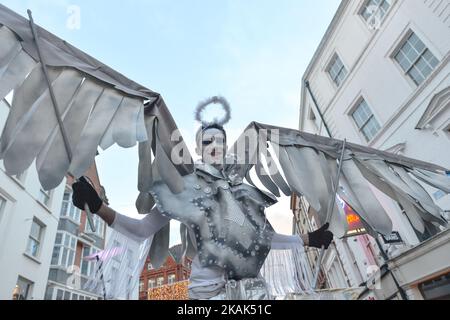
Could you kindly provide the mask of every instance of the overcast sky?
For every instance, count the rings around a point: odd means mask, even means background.
[[[162,95],[188,144],[192,146],[192,137],[198,125],[194,122],[193,113],[198,102],[208,97],[220,94],[228,99],[232,107],[232,120],[227,126],[232,141],[252,121],[293,128],[298,128],[301,78],[341,0],[183,0],[139,0],[123,1],[113,0],[77,1],[55,0],[5,0],[1,3],[26,17],[26,8],[32,9],[36,23],[144,86]],[[122,149],[115,146],[97,156],[97,162],[101,182],[105,187],[111,206],[119,212],[133,216],[137,215],[134,205],[137,194],[137,148]],[[292,228],[292,214],[289,209],[289,198],[284,198],[280,203],[269,210],[269,218],[277,231],[283,233],[290,233]],[[172,244],[178,242],[178,229],[175,224],[170,235]]]

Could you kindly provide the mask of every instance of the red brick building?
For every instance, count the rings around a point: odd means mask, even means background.
[[[149,258],[148,257],[140,277],[139,290],[139,300],[149,300],[149,291],[155,290],[159,288],[168,286],[169,287],[177,283],[183,282],[187,283],[190,275],[191,265],[192,260],[187,256],[184,260],[182,257],[182,244],[171,247],[169,250],[169,254],[163,266],[157,269],[154,269]],[[176,299],[177,297],[172,297]]]

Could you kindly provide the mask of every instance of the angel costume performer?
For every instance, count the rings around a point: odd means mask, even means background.
[[[29,11],[29,21],[0,4],[0,100],[11,95],[11,104],[0,142],[0,156],[7,174],[12,176],[22,173],[35,163],[41,185],[46,190],[57,188],[68,174],[75,178],[73,201],[92,220],[89,210],[96,213],[115,229],[87,286],[107,298],[127,297],[136,285],[148,255],[154,267],[161,266],[169,253],[169,219],[179,220],[184,255],[194,257],[189,291],[191,299],[261,299],[291,297],[318,297],[313,276],[304,251],[305,245],[326,249],[333,236],[341,238],[346,235],[348,226],[345,214],[335,197],[355,211],[368,234],[375,237],[392,233],[392,221],[373,192],[375,188],[400,204],[416,232],[435,234],[448,225],[442,210],[428,193],[437,189],[450,194],[448,168],[355,144],[252,121],[227,153],[224,124],[230,119],[227,100],[215,97],[200,104],[196,118],[202,122],[197,138],[197,152],[203,161],[194,165],[181,136],[173,140],[177,127],[161,95],[138,84],[35,24]],[[147,215],[141,221],[128,218],[105,206],[90,184],[83,176],[94,162],[99,147],[104,150],[115,144],[125,148],[133,147],[139,142],[138,197],[136,204],[139,213]],[[274,204],[281,194],[302,196],[317,215],[320,228],[310,234],[299,236],[284,236],[276,234],[265,216],[265,209]],[[227,117],[209,123],[202,121],[201,112],[212,102],[224,105]],[[249,173],[255,173],[266,191],[257,188]]]
[[[91,210],[101,216],[115,230],[135,241],[141,242],[151,237],[168,224],[170,219],[175,219],[182,223],[184,252],[193,258],[188,295],[192,299],[269,299],[271,296],[264,279],[259,275],[270,249],[285,250],[293,249],[302,250],[304,242],[300,236],[288,236],[275,233],[265,215],[265,209],[277,202],[275,197],[243,182],[238,176],[224,167],[226,150],[226,133],[223,126],[229,118],[230,109],[225,98],[214,97],[199,105],[198,120],[200,120],[200,111],[210,103],[221,103],[225,108],[227,116],[224,120],[211,123],[204,123],[196,135],[197,151],[203,159],[195,164],[193,173],[182,178],[185,187],[180,193],[173,193],[166,184],[160,181],[153,184],[149,191],[156,205],[144,219],[138,220],[124,216],[106,207],[90,185],[83,179],[73,185],[73,203],[82,210],[87,202]],[[306,242],[311,246],[328,248],[333,236],[326,226],[304,237]],[[161,255],[165,250],[161,248],[154,254]],[[231,287],[240,289],[233,291]]]

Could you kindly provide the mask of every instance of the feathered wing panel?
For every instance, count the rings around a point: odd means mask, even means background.
[[[149,139],[139,144],[138,189],[140,193],[148,193],[154,181],[161,180],[165,182],[173,193],[178,193],[182,191],[184,187],[183,176],[193,172],[193,162],[191,156],[185,143],[178,131],[174,121],[167,108],[163,100],[160,98],[151,106],[146,107],[145,112],[145,125]],[[178,149],[180,153],[175,152]]]
[[[294,130],[255,123],[251,123],[229,151],[234,157],[227,157],[234,160],[227,165],[226,170],[248,179],[250,170],[254,167],[261,182],[273,195],[279,196],[281,189],[285,195],[291,192],[304,197],[319,216],[323,224],[329,216],[330,228],[337,236],[344,236],[347,231],[346,217],[341,208],[332,202],[343,142]],[[438,207],[419,181],[448,193],[450,192],[450,178],[445,174],[446,169],[432,164],[396,155],[359,145],[348,143],[345,148],[338,187],[336,191],[339,198],[353,208],[359,216],[368,233],[374,235],[378,233],[388,235],[392,230],[392,222],[372,191],[372,186],[396,201],[402,206],[415,229],[424,233],[426,224],[447,225],[446,220],[441,216],[442,210]],[[269,143],[277,156],[281,168],[278,168],[268,148]],[[279,172],[284,172],[284,178]],[[271,168],[268,173],[266,167]]]
[[[165,263],[167,258],[169,254],[170,232],[170,223],[167,224],[153,236],[153,240],[149,252],[149,257],[152,262],[152,264],[156,269],[161,267]]]
[[[30,26],[28,21],[0,4],[0,101],[12,92],[11,108],[0,140],[0,156],[9,175],[21,174],[35,159],[40,182],[44,189],[52,189],[59,185],[68,172],[76,177],[82,176],[93,163],[99,146],[104,150],[116,143],[123,148],[133,147],[139,142],[138,197],[135,203],[139,213],[149,213],[155,205],[149,191],[154,181],[161,180],[174,192],[180,192],[184,187],[182,176],[193,171],[192,161],[187,148],[180,135],[174,136],[177,132],[177,127],[164,101],[160,95],[132,81],[45,30],[36,26],[41,53],[45,60],[48,75],[68,142],[71,158],[58,121],[48,85]],[[156,250],[166,257],[168,250],[169,229],[168,225],[156,235],[152,243],[151,255]],[[183,151],[181,161],[177,161],[172,154],[177,148]]]
[[[387,234],[391,232],[392,227],[392,223],[389,217],[373,193],[367,182],[353,159],[348,160],[346,158],[342,165],[342,178],[340,182],[343,187],[343,193],[349,197],[348,204],[359,214],[360,218],[376,232],[383,234]]]
[[[407,171],[413,174],[413,176],[431,186],[437,189],[439,189],[447,193],[450,193],[450,183],[449,178],[440,174],[437,174],[434,172],[418,169],[411,169],[407,168]]]
[[[44,189],[51,189],[59,185],[68,171],[77,177],[85,173],[94,160],[99,145],[105,149],[115,143],[123,147],[132,147],[138,142],[147,140],[144,117],[144,101],[156,101],[159,95],[134,83],[118,73],[40,28],[38,30],[43,52],[47,59],[47,67],[49,78],[57,103],[72,155],[70,159],[60,128],[42,66],[38,59],[35,44],[28,21],[0,5],[0,100],[12,93],[11,108],[1,137],[0,152],[7,173],[13,175],[23,172],[35,161],[40,181]]]
[[[154,180],[161,179],[175,192],[181,191],[183,187],[181,176],[192,171],[191,163],[174,165],[171,152],[175,147],[181,145],[187,159],[191,159],[181,138],[172,142],[172,135],[177,129],[172,117],[160,95],[132,81],[45,30],[37,26],[37,32],[42,54],[45,60],[51,85],[57,104],[72,156],[70,158],[54,108],[51,96],[28,20],[0,5],[0,101],[12,92],[11,108],[0,140],[0,158],[4,160],[4,165],[7,173],[13,175],[21,173],[35,161],[40,181],[45,190],[57,187],[68,172],[77,177],[83,175],[93,162],[99,146],[104,150],[116,143],[123,148],[133,147],[139,142],[139,175],[138,189],[142,193],[136,202],[140,212],[151,208],[152,200],[148,192]]]
[[[280,164],[283,168],[288,168],[285,174],[289,184],[292,186],[295,193],[304,195],[312,207],[318,214],[322,222],[326,221],[328,214],[333,221],[330,221],[331,229],[335,234],[343,236],[346,232],[345,218],[335,204],[332,204],[332,193],[335,182],[337,169],[335,159],[334,166],[330,165],[330,161],[325,154],[310,147],[304,147],[300,148],[293,146],[289,146],[283,147],[278,145],[280,157]],[[333,214],[329,213],[333,209]]]
[[[165,182],[172,192],[177,193],[183,191],[184,185],[183,176],[193,172],[193,162],[186,145],[180,135],[174,121],[167,108],[163,99],[160,98],[152,104],[146,107],[144,111],[145,116],[144,118],[147,140],[139,143],[138,189],[140,193],[136,202],[136,206],[139,213],[144,214],[150,212],[155,203],[154,200],[149,192],[154,182],[160,180]],[[162,229],[155,235],[149,255],[156,261],[156,264],[163,263],[168,255],[170,226]],[[183,245],[189,247],[188,237],[182,237]],[[187,231],[181,227],[182,234]],[[183,253],[188,253],[187,248]],[[180,149],[180,153],[174,151]]]
[[[359,169],[366,179],[380,190],[399,203],[403,207],[405,212],[415,229],[422,233],[425,231],[424,221],[433,222],[440,224],[446,224],[445,220],[440,216],[441,210],[434,202],[425,190],[407,174],[406,170],[402,166],[391,165],[381,160],[355,160]]]
[[[98,100],[104,91],[104,89],[93,81],[86,79],[81,86],[77,95],[67,113],[63,115],[63,123],[68,135],[69,141],[72,146],[77,146],[80,141],[84,126],[88,121],[91,110]],[[42,148],[37,157],[36,164],[40,179],[44,185],[51,186],[59,181],[62,172],[67,172],[70,165],[69,159],[59,127],[54,126],[51,136],[47,140],[44,147]]]
[[[182,245],[182,257],[188,257],[192,259],[195,257],[197,249],[196,248],[195,244],[195,240],[192,240],[196,237],[191,234],[186,226],[187,225],[181,224],[180,227],[180,234]]]

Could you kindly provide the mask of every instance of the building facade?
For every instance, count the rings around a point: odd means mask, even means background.
[[[187,297],[187,287],[190,274],[192,259],[188,257],[182,258],[182,246],[180,244],[169,248],[169,254],[164,265],[157,269],[153,268],[150,260],[148,257],[141,275],[139,285],[139,300],[173,299],[177,300]]]
[[[73,179],[69,177],[65,186],[60,215],[57,231],[54,243],[45,298],[49,300],[93,300],[100,299],[103,297],[85,290],[84,286],[89,276],[94,272],[95,261],[87,261],[84,258],[105,249],[106,223],[96,215],[92,215],[95,227],[95,233],[91,228],[88,222],[86,213],[75,207],[72,202],[72,191],[71,187]],[[105,203],[108,203],[104,189],[100,183],[97,170],[95,163],[85,175],[91,180],[94,187]]]
[[[42,189],[38,179],[38,175],[33,163],[30,169],[19,175],[14,177],[6,175],[2,162],[0,168],[0,284],[0,300],[12,300],[13,291],[19,291],[18,299],[39,300],[44,299],[54,240],[56,235],[64,189],[64,184],[51,191],[46,191]],[[8,115],[10,106],[7,100],[1,100],[0,105],[0,127],[2,131]]]
[[[447,1],[409,0],[360,0],[342,2],[303,77],[300,108],[300,130],[341,139],[422,160],[450,168],[450,7]],[[333,287],[351,286],[372,283],[374,276],[390,279],[393,289],[390,294],[383,294],[383,287],[390,286],[385,282],[370,291],[373,298],[409,298],[418,299],[427,298],[426,294],[418,289],[422,284],[431,281],[437,286],[445,287],[450,269],[450,259],[448,255],[436,255],[435,268],[424,270],[420,265],[416,265],[416,270],[422,270],[422,276],[403,274],[404,261],[419,264],[418,254],[424,254],[423,246],[439,251],[445,247],[445,230],[427,224],[424,229],[410,220],[406,212],[394,201],[372,188],[375,195],[391,218],[397,240],[376,239],[363,235],[337,240],[325,256],[322,265],[326,280],[326,286]],[[295,228],[299,230],[317,227],[318,223],[305,200],[297,199],[294,209],[296,215]],[[450,206],[450,195],[425,187],[437,204],[445,210],[443,214],[447,219]],[[316,253],[311,255],[311,263],[315,266]],[[402,257],[401,262],[392,262]],[[437,241],[441,245],[433,245]]]

